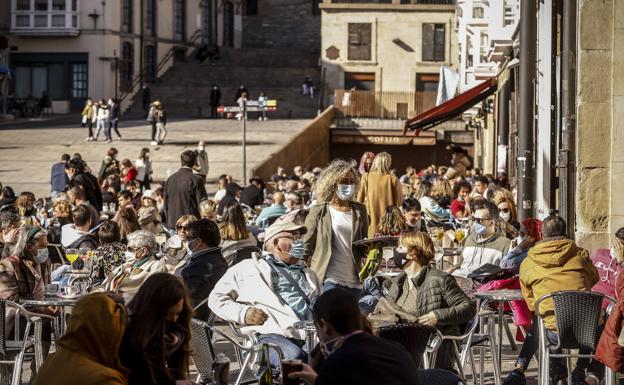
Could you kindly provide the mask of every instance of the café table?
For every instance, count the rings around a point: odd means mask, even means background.
[[[314,347],[318,341],[316,328],[314,322],[310,320],[303,321],[294,322],[293,327],[296,329],[303,331],[305,335],[305,341],[308,348],[308,358],[310,363],[312,358],[311,353]]]
[[[498,358],[500,363],[501,359],[502,349],[503,329],[505,328],[504,305],[512,301],[519,300],[524,300],[520,289],[501,289],[499,290],[495,290],[480,292],[476,292],[475,297],[479,300],[478,309],[482,301],[497,302],[498,304]],[[512,336],[508,336],[513,350],[516,350],[516,346]],[[523,334],[527,334],[522,329]]]
[[[59,325],[59,337],[63,335],[65,330],[67,317],[67,312],[66,308],[73,308],[80,297],[78,296],[69,298],[56,295],[51,295],[47,294],[43,300],[25,299],[20,299],[19,303],[27,308],[38,307],[59,307],[61,312],[60,317],[61,321]]]

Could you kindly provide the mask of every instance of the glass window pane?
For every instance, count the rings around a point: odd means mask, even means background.
[[[47,14],[42,14],[44,15],[36,15],[34,16],[35,22],[35,27],[47,27],[48,25],[48,19]]]
[[[31,87],[31,72],[29,67],[16,67],[15,89],[15,93],[18,98],[24,98],[29,96]]]
[[[58,100],[65,99],[66,95],[65,84],[65,68],[64,64],[60,63],[54,63],[49,65],[50,83],[49,91],[49,95],[52,100]]]
[[[77,11],[77,0],[72,0],[72,11]]]
[[[47,80],[48,78],[47,67],[33,67],[32,70],[33,75],[32,78],[32,95],[36,98],[41,97],[43,92],[47,90]]]
[[[60,11],[65,10],[66,6],[66,0],[53,0],[52,5],[52,9],[56,11]]]
[[[63,14],[59,15],[52,15],[52,26],[55,27],[65,27],[65,15]]]
[[[35,10],[40,11],[47,11],[48,9],[48,0],[35,0]]]
[[[28,27],[30,24],[30,15],[16,15],[16,26],[19,27]]]
[[[17,0],[16,6],[16,10],[30,10],[30,0]]]

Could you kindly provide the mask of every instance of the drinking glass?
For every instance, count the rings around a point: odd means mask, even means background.
[[[392,247],[383,247],[382,252],[382,258],[384,259],[385,263],[385,269],[386,271],[389,270],[388,265],[388,261],[393,258],[394,253]]]
[[[71,249],[66,249],[66,257],[68,261],[72,264],[78,259],[79,254],[79,250],[74,248],[69,248]]]

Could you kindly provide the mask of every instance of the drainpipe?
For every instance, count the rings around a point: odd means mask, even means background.
[[[143,78],[144,65],[143,61],[144,57],[144,0],[139,0],[140,4],[140,39],[139,46],[140,44],[139,62],[139,66],[140,66],[139,70],[140,88],[142,88],[144,84],[144,76]]]
[[[498,95],[497,124],[498,137],[497,141],[498,147],[498,157],[500,157],[502,152],[507,153],[509,142],[509,107],[511,91],[511,82],[509,78],[500,88]],[[502,172],[500,171],[508,172],[509,159],[508,158],[504,170],[497,168],[497,172]],[[496,163],[498,166],[498,158]]]
[[[520,44],[519,93],[518,140],[517,168],[518,174],[518,219],[521,223],[525,218],[534,217],[535,185],[534,152],[535,98],[536,62],[536,0],[526,0],[521,2],[520,33]]]
[[[559,188],[560,214],[566,221],[568,228],[568,236],[573,237],[575,233],[575,196],[576,168],[575,164],[576,152],[575,144],[576,118],[575,114],[576,102],[576,91],[575,87],[576,79],[576,0],[563,1],[562,29],[561,38],[561,78],[561,146],[558,159],[559,171]]]

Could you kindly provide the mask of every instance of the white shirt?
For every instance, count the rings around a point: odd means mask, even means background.
[[[325,280],[343,286],[357,288],[361,287],[353,260],[352,246],[353,230],[353,211],[342,212],[328,205],[332,224],[332,253],[325,276]]]

